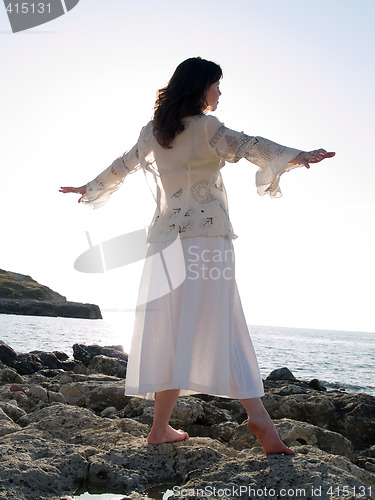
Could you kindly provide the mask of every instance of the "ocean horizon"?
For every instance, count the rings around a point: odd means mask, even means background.
[[[341,390],[353,393],[366,393],[375,396],[375,382],[373,374],[373,367],[375,363],[375,333],[281,327],[271,326],[249,325],[249,330],[257,356],[262,378],[264,379],[276,368],[287,367],[297,379],[306,381],[316,378],[329,390]],[[74,343],[106,345],[122,345],[125,352],[129,352],[131,340],[134,311],[116,312],[103,310],[103,320],[93,320],[0,314],[0,339],[18,352],[45,351],[62,351],[72,358],[73,352],[72,347]]]

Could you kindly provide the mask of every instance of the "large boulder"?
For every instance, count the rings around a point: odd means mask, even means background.
[[[74,382],[62,385],[59,392],[64,398],[67,403],[78,406],[88,408],[96,412],[101,412],[108,407],[114,407],[118,410],[124,409],[130,397],[125,396],[125,389],[123,381],[116,379],[112,379],[112,383],[100,382],[91,376],[86,382]]]
[[[273,419],[286,418],[309,423],[341,434],[351,441],[356,450],[367,447],[375,442],[375,397],[367,394],[348,394],[337,391],[327,392],[316,391],[304,384],[289,383],[284,381],[265,381],[266,394],[263,399],[263,403]],[[295,391],[290,391],[290,386],[294,387]]]
[[[120,378],[125,378],[126,374],[127,362],[121,359],[106,356],[102,355],[98,355],[93,358],[90,362],[87,368],[87,374],[96,373],[102,373],[107,375],[114,376]]]
[[[17,372],[21,375],[29,375],[43,369],[43,366],[39,356],[35,354],[27,353],[17,354],[16,363],[16,368]]]
[[[127,363],[128,358],[128,354],[124,353],[123,346],[112,346],[86,345],[77,343],[73,345],[73,355],[75,360],[80,361],[87,367],[88,367],[91,361],[97,356],[105,356],[122,360]]]
[[[313,446],[328,453],[344,456],[353,462],[355,458],[353,446],[349,440],[340,434],[303,422],[287,419],[281,419],[274,422],[280,437],[286,445],[292,448],[304,445]],[[234,431],[228,444],[238,450],[256,447],[260,446],[255,437],[247,430],[247,421],[234,429]]]
[[[276,369],[274,370],[268,375],[267,380],[296,380],[296,379],[292,373],[287,367],[283,367],[283,368]]]

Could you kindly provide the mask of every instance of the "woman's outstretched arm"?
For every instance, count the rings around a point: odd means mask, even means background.
[[[256,173],[256,183],[258,194],[263,195],[267,193],[272,197],[278,197],[282,195],[279,186],[280,178],[282,174],[295,168],[303,166],[310,169],[310,163],[317,163],[324,159],[333,157],[335,153],[320,149],[308,152],[293,148],[286,147],[267,139],[257,136],[249,136],[245,133],[232,130],[226,127],[215,117],[209,116],[206,123],[208,143],[211,147],[222,160],[235,163],[243,158],[258,166],[259,170]]]
[[[80,187],[61,187],[59,192],[66,193],[77,193],[82,195],[78,201],[89,205],[93,208],[98,208],[105,204],[113,193],[120,187],[126,176],[136,171],[140,168],[138,149],[137,143],[132,149],[116,159],[113,163],[94,179],[85,185]]]

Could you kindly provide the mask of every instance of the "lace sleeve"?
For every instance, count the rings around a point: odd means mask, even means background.
[[[140,168],[138,151],[138,147],[136,144],[130,151],[125,153],[114,161],[111,165],[94,179],[86,185],[86,192],[81,201],[93,208],[99,208],[107,202],[112,193],[118,189],[127,175],[134,172]]]
[[[302,165],[289,163],[302,151],[283,146],[267,139],[261,137],[249,136],[241,132],[237,132],[226,127],[221,123],[217,121],[219,125],[214,132],[209,137],[209,145],[222,160],[234,163],[239,161],[243,157],[260,168],[256,173],[256,182],[257,190],[260,195],[268,194],[273,197],[277,197],[281,196],[281,191],[279,185],[280,176],[285,172]]]

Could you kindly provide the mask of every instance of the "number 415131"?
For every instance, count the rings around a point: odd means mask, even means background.
[[[37,3],[21,2],[19,3],[10,3],[6,6],[6,10],[8,13],[25,14],[29,13],[34,14],[34,13],[41,14],[46,13],[51,14],[51,3],[41,3],[43,2]]]

